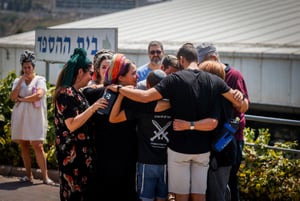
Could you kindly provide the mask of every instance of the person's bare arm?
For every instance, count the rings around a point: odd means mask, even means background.
[[[241,105],[239,106],[237,106],[233,105],[234,108],[240,112],[243,113],[247,112],[247,111],[249,108],[249,102],[247,98],[244,98]]]
[[[66,119],[65,122],[66,125],[68,129],[72,132],[81,127],[94,113],[96,111],[100,108],[106,108],[108,103],[104,98],[101,98],[94,103],[94,104],[89,107],[83,112],[74,117]]]
[[[21,76],[18,82],[15,87],[10,94],[10,99],[13,101],[18,101],[17,99],[19,95],[19,90],[20,92],[22,82],[26,80],[27,79],[28,79],[27,77],[23,75],[24,76]]]
[[[194,122],[194,130],[205,131],[210,131],[216,128],[218,124],[218,120],[213,118],[206,118],[201,120],[195,121]],[[173,128],[175,131],[190,130],[191,122],[179,119],[174,119],[173,122]]]
[[[249,106],[249,102],[248,101],[240,91],[235,89],[236,90],[231,89],[227,92],[222,94],[224,97],[232,103],[234,108],[236,108],[239,112],[244,113],[248,110]]]
[[[155,108],[155,112],[161,112],[166,110],[170,108],[171,108],[171,104],[170,104],[169,100],[159,100],[159,102],[158,100]]]
[[[109,117],[109,121],[112,123],[117,123],[122,122],[127,120],[125,112],[125,110],[121,110],[121,104],[124,97],[122,94],[119,94],[113,106]]]
[[[153,101],[162,99],[162,97],[160,93],[154,88],[151,88],[147,90],[134,89],[131,87],[124,86],[118,89],[118,86],[120,85],[111,85],[107,86],[107,88],[115,92],[118,92],[128,98],[137,102],[140,102],[145,103]]]
[[[31,95],[24,97],[17,97],[16,101],[23,102],[33,102],[38,101],[44,96],[45,92],[45,90],[40,88],[36,90],[38,91],[37,92]]]

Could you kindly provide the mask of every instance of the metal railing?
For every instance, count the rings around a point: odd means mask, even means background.
[[[278,124],[286,125],[299,126],[300,128],[300,120],[293,120],[289,119],[277,118],[261,116],[251,115],[245,114],[246,120],[249,120],[259,122],[267,123]]]
[[[256,147],[260,147],[270,149],[281,151],[287,152],[296,153],[300,154],[300,150],[294,149],[285,148],[272,146],[261,144],[262,145],[251,143],[249,143],[245,142],[245,145]]]
[[[288,125],[295,126],[299,126],[300,128],[300,121],[298,120],[285,119],[281,118],[277,118],[261,116],[251,115],[245,114],[246,120],[259,122],[277,124]],[[260,145],[252,143],[249,143],[245,142],[245,145],[257,147],[267,148],[270,149],[282,151],[294,153],[300,153],[300,150],[295,149],[291,149],[287,148],[277,147],[266,145]]]

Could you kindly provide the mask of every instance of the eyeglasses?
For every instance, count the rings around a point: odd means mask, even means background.
[[[158,54],[158,55],[162,53],[162,51],[158,50],[152,50],[151,49],[150,54],[155,55],[153,54]]]

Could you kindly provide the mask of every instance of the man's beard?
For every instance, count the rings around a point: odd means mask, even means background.
[[[154,57],[151,59],[151,63],[155,65],[161,64],[162,63],[162,59],[159,57]]]

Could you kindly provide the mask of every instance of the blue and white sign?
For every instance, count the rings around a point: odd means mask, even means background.
[[[103,28],[91,29],[44,29],[36,30],[35,37],[35,52],[38,60],[53,62],[66,62],[70,57],[72,55],[75,48],[84,48],[87,52],[88,57],[92,61],[95,54],[101,49],[110,49],[117,52],[117,38],[117,28]]]

